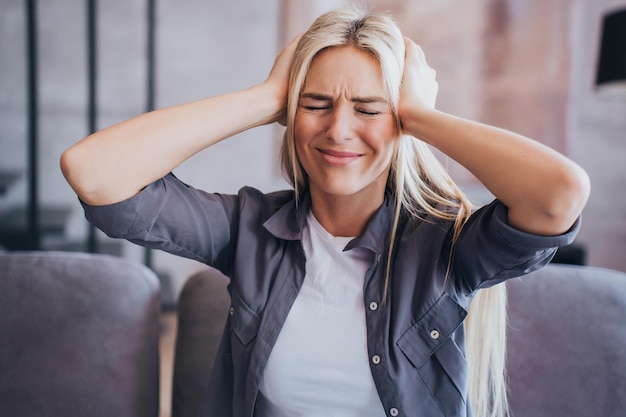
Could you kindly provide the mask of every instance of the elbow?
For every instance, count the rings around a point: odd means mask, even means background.
[[[581,213],[587,202],[591,191],[591,183],[588,175],[582,168],[575,164],[564,171],[555,186],[545,190],[550,194],[549,203],[545,211],[548,217],[551,218],[553,223],[560,232],[564,232],[569,230]]]
[[[81,200],[89,203],[89,196],[94,194],[93,180],[89,177],[92,170],[88,169],[89,162],[85,159],[80,150],[75,146],[64,151],[60,158],[60,167],[63,175],[68,183]]]
[[[69,148],[63,152],[60,158],[60,165],[61,171],[66,180],[74,191],[78,191],[76,189],[79,184],[77,184],[77,179],[79,179],[81,175],[76,175],[78,161],[76,155],[75,157],[76,152],[74,148]]]
[[[529,193],[521,197],[520,204],[516,206],[509,206],[509,215],[508,220],[512,226],[524,231],[540,235],[560,235],[570,230],[581,213],[588,199],[590,192],[590,181],[586,172],[577,165],[572,162],[564,165],[557,172],[553,169],[541,177],[540,183],[535,183]]]
[[[111,204],[124,200],[138,193],[145,185],[137,186],[138,181],[128,181],[129,175],[117,165],[111,156],[103,156],[103,151],[78,143],[64,152],[60,158],[60,168],[66,180],[82,202],[94,206],[99,206]]]

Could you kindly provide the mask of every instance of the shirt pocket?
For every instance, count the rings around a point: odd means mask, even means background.
[[[403,334],[397,342],[398,347],[420,375],[422,379],[444,411],[445,415],[456,415],[448,410],[444,410],[454,404],[460,405],[465,403],[467,392],[467,364],[464,353],[455,341],[455,333],[462,325],[463,321],[467,315],[467,311],[448,295],[444,294],[426,313]]]
[[[260,317],[245,303],[236,290],[233,290],[231,296],[231,305],[229,311],[232,332],[237,339],[233,338],[233,342],[237,342],[244,347],[249,345],[256,337],[258,333],[260,321]]]

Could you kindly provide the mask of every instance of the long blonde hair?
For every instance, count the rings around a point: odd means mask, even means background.
[[[350,45],[371,53],[380,64],[387,97],[396,117],[396,123],[400,126],[397,110],[404,64],[405,47],[403,35],[391,17],[383,14],[367,14],[355,8],[332,11],[320,16],[303,35],[297,46],[290,76],[287,110],[287,126],[281,148],[281,159],[283,172],[296,191],[296,199],[307,182],[306,174],[298,160],[295,149],[294,121],[300,94],[303,88],[309,67],[315,56],[324,49],[344,45]],[[395,211],[387,262],[385,292],[391,272],[391,261],[402,207],[411,215],[421,217],[427,215],[454,222],[453,246],[472,210],[472,205],[425,143],[411,136],[404,135],[399,138],[396,154],[392,163],[388,183],[395,196]],[[504,284],[489,289],[479,290],[471,304],[466,322],[467,352],[470,380],[470,398],[474,414],[478,417],[500,417],[507,414],[506,385],[504,371],[506,316],[506,296]]]

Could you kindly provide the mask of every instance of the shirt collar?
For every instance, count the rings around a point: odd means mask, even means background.
[[[389,241],[393,220],[395,200],[391,192],[387,189],[383,203],[368,222],[363,233],[351,241],[344,250],[349,250],[357,247],[361,247],[369,250],[377,254],[385,251]]]
[[[303,231],[306,221],[306,214],[310,209],[311,202],[309,192],[303,192],[301,201],[297,204],[295,199],[291,200],[276,211],[264,224],[265,229],[278,238],[288,240],[301,240]],[[361,247],[369,250],[375,253],[380,253],[384,251],[390,235],[394,211],[394,205],[395,201],[391,192],[388,189],[385,194],[384,202],[374,214],[367,224],[364,232],[349,243],[344,250],[349,250],[357,247]]]
[[[303,192],[300,202],[293,198],[277,210],[263,225],[271,234],[278,238],[288,240],[301,240],[304,227],[306,220],[306,214],[310,209],[310,196],[307,192]]]

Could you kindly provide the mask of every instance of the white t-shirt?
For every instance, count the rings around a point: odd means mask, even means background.
[[[367,347],[363,285],[366,272],[372,261],[372,254],[359,248],[348,251],[342,251],[352,238],[331,236],[309,212],[303,235],[303,244],[307,259],[305,280],[270,355],[260,385],[260,391],[256,406],[256,417],[294,417],[298,416],[317,417],[383,417],[385,413],[376,390],[369,366]]]

